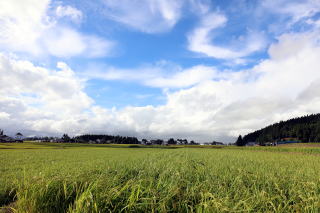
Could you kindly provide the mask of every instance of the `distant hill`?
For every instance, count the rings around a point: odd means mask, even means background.
[[[295,118],[285,121],[281,121],[277,123],[268,126],[264,128],[248,134],[243,137],[243,143],[253,142],[257,142],[260,144],[282,140],[298,140],[302,142],[320,142],[320,114],[312,114],[306,116]]]

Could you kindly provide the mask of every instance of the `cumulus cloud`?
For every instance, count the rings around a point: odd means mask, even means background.
[[[115,43],[93,35],[87,35],[79,32],[71,26],[67,26],[60,22],[60,18],[64,17],[69,18],[74,21],[79,21],[83,14],[77,9],[67,5],[65,6],[59,5],[56,9],[56,13],[53,15],[49,15],[50,4],[50,0],[31,0],[21,1],[13,0],[11,1],[0,1],[0,47],[2,51],[9,51],[27,53],[35,56],[50,55],[60,57],[70,57],[74,56],[89,57],[97,57],[108,56]]]
[[[221,140],[231,143],[237,135],[246,133],[280,120],[312,113],[317,113],[320,106],[319,90],[320,80],[319,64],[320,46],[316,41],[320,38],[317,33],[294,33],[282,35],[269,49],[270,58],[262,61],[253,68],[236,72],[227,70],[213,72],[215,77],[209,81],[201,81],[192,87],[173,91],[166,93],[167,104],[156,106],[133,107],[129,106],[121,109],[108,109],[96,105],[84,91],[84,84],[66,64],[58,63],[58,70],[49,70],[42,67],[38,67],[29,62],[1,56],[0,74],[5,77],[0,79],[0,126],[10,130],[19,128],[23,130],[35,133],[60,134],[67,132],[71,134],[92,133],[124,134],[150,138],[159,137],[165,138],[172,137],[180,137],[202,141]],[[188,79],[184,75],[192,77],[195,67],[181,71],[182,74],[173,75],[174,83],[182,75],[184,79]],[[203,66],[197,66],[198,70],[216,70],[216,68]],[[289,51],[290,49],[297,47],[297,51]],[[161,83],[172,82],[167,79]]]
[[[4,55],[0,55],[0,110],[1,114],[0,119],[0,127],[12,133],[17,130],[22,131],[28,134],[55,134],[63,132],[70,132],[81,131],[81,120],[85,119],[86,115],[86,110],[90,109],[93,101],[84,91],[84,81],[75,76],[75,73],[64,63],[60,61],[57,65],[58,70],[50,70],[42,67],[36,66],[29,61],[19,60]]]
[[[54,109],[58,112],[63,114],[65,112],[80,112],[91,104],[92,100],[82,91],[83,87],[81,80],[77,78],[72,70],[67,65],[61,62],[57,64],[60,70],[56,71],[51,71],[42,67],[38,67],[27,61],[19,60],[17,61],[1,54],[0,59],[0,71],[1,75],[0,84],[0,95],[23,101],[26,105],[30,103],[49,110]],[[61,112],[57,110],[63,110]],[[77,102],[80,104],[75,104]]]
[[[136,82],[149,87],[164,88],[175,88],[165,92],[166,103],[160,106],[126,107],[120,109],[99,107],[85,92],[86,81],[75,72],[64,62],[59,62],[54,70],[5,54],[0,54],[0,128],[10,133],[20,131],[24,134],[39,134],[60,135],[64,133],[72,134],[95,133],[119,134],[152,138],[180,137],[202,141],[221,140],[231,143],[237,135],[246,133],[280,120],[312,113],[318,113],[320,106],[320,61],[320,53],[318,20],[314,18],[314,7],[307,7],[311,9],[304,14],[290,11],[293,20],[309,20],[308,23],[314,27],[308,31],[300,32],[282,33],[268,49],[268,58],[260,61],[254,67],[243,70],[221,70],[215,66],[199,65],[186,68],[164,62],[143,66],[133,69],[122,69],[115,67],[107,67],[103,72],[92,69],[82,77],[110,80],[122,80]],[[80,33],[71,26],[63,26],[59,24],[60,18],[78,19],[80,15],[72,15],[74,11],[64,8],[53,17],[47,15],[49,1],[28,0],[33,6],[28,6],[25,0],[20,4],[13,4],[9,1],[0,1],[0,43],[2,49],[39,55],[43,53],[60,57],[80,56],[84,54],[90,57],[97,57],[105,54],[111,44],[101,38]],[[200,24],[188,37],[190,49],[214,58],[240,60],[263,47],[263,35],[250,30],[241,40],[242,46],[232,46],[216,45],[215,36],[219,29],[228,25],[228,18],[224,14],[210,11],[205,4],[197,4],[201,19]],[[126,5],[118,4],[114,1],[105,1],[107,8],[114,8],[113,19],[141,31],[151,33],[166,31],[175,25],[181,15],[179,9],[182,4],[178,1],[148,1],[143,7],[150,19],[140,21],[142,15],[130,12]],[[124,1],[131,5],[138,7],[139,1]],[[312,3],[317,7],[317,1],[307,1]],[[130,16],[136,23],[129,23]],[[289,13],[287,9],[277,13]],[[159,21],[160,25],[153,25],[154,21]],[[159,27],[160,31],[154,28]]]
[[[319,38],[316,34],[288,34],[282,36],[277,43],[273,44],[270,50],[270,59],[265,60],[251,69],[238,72],[227,72],[225,78],[214,81],[205,82],[189,89],[182,90],[168,94],[168,103],[164,106],[156,109],[165,112],[161,120],[166,120],[167,125],[157,126],[159,132],[163,134],[182,135],[182,132],[186,132],[196,138],[198,133],[224,139],[255,130],[264,126],[280,120],[302,115],[319,112],[319,95],[316,91],[319,85],[320,75],[318,71],[319,63],[317,59],[320,55],[320,47],[313,42]],[[293,42],[300,47],[299,51],[287,51]],[[281,55],[275,54],[282,51]]]
[[[154,33],[165,32],[171,29],[177,22],[180,18],[183,1],[179,0],[139,0],[141,1],[133,0],[104,0],[105,8],[105,15],[109,18],[116,21],[143,32],[150,33]]]

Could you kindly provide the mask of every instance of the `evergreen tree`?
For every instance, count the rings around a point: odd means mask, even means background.
[[[174,145],[178,143],[172,138],[170,138],[167,143],[170,145]]]
[[[236,142],[237,147],[238,146],[244,146],[245,144],[245,143],[241,135],[240,134]]]
[[[71,138],[67,135],[69,134],[63,134],[62,138],[61,139],[65,142],[70,142]]]

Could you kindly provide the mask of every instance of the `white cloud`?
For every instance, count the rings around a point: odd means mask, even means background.
[[[271,12],[281,14],[288,15],[291,17],[291,21],[289,22],[289,26],[304,19],[311,17],[320,11],[320,2],[317,0],[306,0],[302,1],[296,0],[291,1],[287,0],[280,0],[276,1],[270,0],[265,0],[262,2],[262,6]]]
[[[281,0],[277,1],[267,0],[263,0],[256,9],[258,15],[255,19],[260,18],[269,20],[266,22],[268,32],[275,35],[280,35],[292,31],[303,31],[310,30],[310,27],[317,27],[317,15],[320,11],[320,2],[317,0],[303,0],[305,1],[297,0]]]
[[[0,55],[0,72],[1,76],[0,83],[0,96],[22,101],[25,104],[37,105],[46,110],[56,110],[57,113],[61,114],[69,112],[80,112],[88,107],[93,101],[82,91],[83,87],[81,80],[76,78],[74,72],[65,64],[60,62],[57,66],[61,69],[57,71],[51,71],[41,67],[38,67],[27,61],[15,60],[3,55]],[[74,104],[78,102],[80,104]]]
[[[0,112],[0,119],[6,120],[10,118],[10,114],[9,114],[5,112]]]
[[[189,1],[190,10],[194,13],[199,15],[200,14],[205,14],[209,12],[210,8],[210,0],[189,0],[188,3]]]
[[[189,69],[184,70],[176,73],[171,76],[165,77],[156,77],[145,81],[144,84],[150,86],[150,87],[169,88],[182,88],[192,86],[197,84],[201,82],[207,81],[211,79],[216,76],[217,76],[215,69],[214,69],[210,67],[200,66],[196,66]]]
[[[255,67],[245,70],[219,70],[215,67],[201,65],[185,68],[165,62],[142,66],[135,69],[120,69],[113,67],[106,68],[104,73],[91,70],[86,76],[92,78],[134,81],[149,87],[166,88],[176,88],[172,91],[166,90],[166,103],[160,106],[128,107],[121,109],[109,109],[95,105],[94,101],[84,92],[85,81],[77,76],[67,64],[59,62],[56,70],[34,65],[33,63],[0,54],[0,128],[13,133],[18,130],[24,133],[62,134],[66,132],[71,134],[92,133],[100,133],[133,135],[141,137],[180,137],[205,141],[214,140],[232,140],[236,136],[265,126],[276,121],[306,114],[319,112],[320,104],[320,61],[319,33],[317,27],[306,33],[289,33],[281,35],[268,49],[269,58],[261,61]],[[89,57],[96,57],[106,54],[105,49],[109,49],[109,43],[101,38],[83,34],[69,26],[61,26],[58,19],[46,15],[50,1],[30,1],[34,6],[14,4],[5,1],[0,2],[0,45],[10,50],[26,52],[38,55],[44,53],[60,57],[80,56],[85,54]],[[193,51],[205,54],[210,57],[237,60],[241,63],[242,58],[260,49],[263,42],[263,36],[251,31],[242,39],[243,46],[217,46],[214,41],[217,30],[229,24],[227,18],[220,13],[212,13],[201,3],[198,8],[202,17],[201,24],[189,36],[189,47]],[[177,6],[172,6],[170,2],[150,1],[146,6],[150,20],[135,25],[121,20],[117,20],[144,32],[158,32],[151,23],[155,20],[160,20],[160,32],[170,29],[181,16]],[[110,1],[106,4],[116,7],[116,15],[121,13],[127,18],[133,16],[124,5]],[[312,11],[306,14],[292,13],[296,17],[308,18],[310,24],[316,25],[317,21],[310,18]],[[129,1],[128,5],[134,4],[137,8],[138,3]],[[131,20],[139,20],[139,14]],[[72,18],[70,14],[62,17]]]
[[[209,12],[203,15],[202,15],[200,24],[188,35],[188,49],[192,51],[206,55],[206,56],[221,59],[236,59],[244,57],[261,50],[265,48],[266,44],[265,38],[263,34],[253,31],[248,31],[248,32],[245,38],[241,37],[238,38],[237,42],[232,42],[238,45],[224,46],[220,46],[212,43],[212,40],[214,40],[214,32],[223,27],[227,24],[227,17],[222,14],[214,12]]]
[[[60,57],[64,57],[81,56],[90,58],[95,57],[107,56],[111,51],[114,46],[114,43],[97,37],[93,36],[84,35],[72,29],[68,28],[58,27],[60,28],[55,28],[48,33],[48,36],[43,39],[44,46],[49,53],[49,54]]]
[[[122,69],[111,67],[105,69],[105,71],[99,71],[89,68],[91,69],[82,75],[85,77],[91,79],[118,80],[126,81],[130,81],[135,83],[139,83],[146,86],[158,88],[184,88],[189,87],[208,80],[219,77],[219,73],[212,67],[203,66],[201,65],[192,67],[187,69],[183,69],[179,66],[171,64],[168,62],[163,61],[152,65],[142,66],[135,69]]]
[[[191,138],[205,138],[200,135],[211,135],[212,138],[225,138],[232,137],[258,129],[277,121],[303,115],[310,113],[318,113],[320,105],[320,98],[318,90],[320,83],[320,73],[318,72],[320,51],[319,44],[315,45],[314,41],[320,37],[315,34],[289,34],[281,36],[278,43],[272,45],[270,49],[270,59],[265,60],[250,70],[237,72],[227,72],[224,77],[220,74],[220,80],[205,82],[189,89],[182,90],[168,94],[168,101],[166,105],[155,109],[158,116],[162,115],[158,122],[154,120],[151,125],[157,127],[153,130],[159,134],[179,135],[190,134]],[[296,51],[289,51],[293,43],[301,48]]]
[[[177,22],[180,18],[181,14],[181,9],[183,5],[183,1],[179,0],[139,0],[141,1],[133,0],[104,0],[105,8],[106,12],[105,13],[107,17],[111,19],[129,26],[130,27],[146,33],[155,33],[164,32],[170,30]]]
[[[125,25],[133,29],[146,33],[161,33],[170,31],[179,21],[184,16],[190,12],[198,15],[207,13],[210,9],[212,2],[209,0],[102,0],[104,4],[103,10],[104,14],[107,18],[115,21]]]
[[[197,70],[208,70],[209,74],[214,76],[214,80],[198,82],[194,87],[166,93],[167,99],[166,104],[160,106],[128,107],[121,109],[107,109],[100,106],[96,106],[83,90],[84,82],[77,78],[72,70],[64,63],[58,63],[59,71],[53,71],[40,67],[35,66],[29,62],[14,59],[2,56],[0,62],[0,74],[5,77],[0,79],[0,127],[13,132],[17,129],[35,133],[60,134],[67,132],[71,134],[91,133],[100,133],[133,135],[141,137],[178,137],[204,141],[217,140],[232,141],[237,135],[249,132],[280,120],[302,115],[319,112],[320,104],[320,74],[318,70],[320,53],[320,45],[314,42],[319,39],[318,34],[305,33],[303,34],[287,34],[280,37],[269,49],[270,58],[263,61],[251,69],[236,72],[232,71],[218,72],[214,68],[199,66],[185,70],[158,84],[178,84],[184,79],[189,80],[184,76],[197,76]],[[297,51],[287,51],[294,47]]]
[[[233,14],[235,11],[233,6],[232,9],[225,8],[224,14],[218,7],[217,12],[213,12],[208,3],[203,5],[206,10],[199,13],[200,21],[193,31],[188,34],[188,50],[202,54],[203,56],[229,60],[224,65],[229,65],[246,64],[246,58],[255,53],[265,50],[271,39],[284,33],[301,31],[299,32],[312,31],[319,26],[317,15],[320,11],[320,2],[317,0],[307,0],[303,1],[297,0],[290,1],[286,0],[272,1],[274,0],[264,0],[255,4],[245,3],[238,4],[245,4],[250,13],[246,9],[245,11],[239,10],[239,14]],[[240,28],[242,31],[240,36],[234,36]],[[244,24],[241,23],[241,19],[246,24],[244,29]],[[243,34],[243,30],[247,31]]]
[[[9,51],[27,53],[36,56],[51,55],[59,57],[70,57],[74,56],[89,57],[100,57],[109,55],[115,43],[92,35],[87,35],[79,32],[70,26],[66,26],[60,22],[60,18],[63,17],[69,18],[74,21],[79,20],[82,16],[80,11],[67,5],[68,6],[58,6],[56,9],[56,15],[49,15],[50,0],[30,0],[20,1],[15,0],[11,1],[0,1],[0,47],[2,51]]]
[[[24,1],[15,0],[11,1],[0,1],[0,43],[1,47],[15,51],[25,51],[30,52],[34,54],[40,51],[36,45],[36,41],[40,36],[42,30],[44,30],[46,23],[41,22],[45,17],[45,12],[48,8],[49,1],[34,0]]]
[[[56,16],[60,18],[63,17],[70,17],[72,21],[76,22],[74,23],[78,23],[82,20],[83,16],[82,12],[79,10],[75,8],[68,5],[67,6],[59,5],[56,9]]]

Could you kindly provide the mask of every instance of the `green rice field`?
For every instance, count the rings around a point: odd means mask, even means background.
[[[99,145],[36,143],[23,143],[19,144],[0,144],[0,212],[27,212],[31,213],[62,212],[76,213],[85,212],[320,212],[320,144],[311,144],[271,147],[245,147],[241,148],[228,146],[158,146],[120,145]]]

